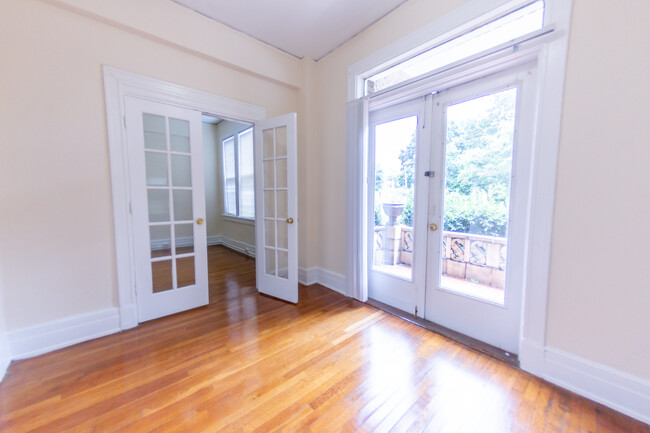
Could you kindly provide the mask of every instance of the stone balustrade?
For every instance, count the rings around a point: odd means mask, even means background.
[[[507,238],[444,231],[442,245],[442,273],[447,276],[466,280],[498,288],[503,288],[505,283],[505,269],[507,249]],[[396,226],[375,226],[373,260],[376,265],[396,265],[411,266],[413,258],[413,231],[411,227],[400,225]]]

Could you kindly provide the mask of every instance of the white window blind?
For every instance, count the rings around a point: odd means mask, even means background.
[[[230,137],[223,141],[223,163],[224,195],[224,213],[232,215],[237,215],[236,176],[235,145],[234,137]]]
[[[253,136],[253,129],[250,128],[238,134],[239,166],[239,216],[246,218],[255,218],[254,175]]]

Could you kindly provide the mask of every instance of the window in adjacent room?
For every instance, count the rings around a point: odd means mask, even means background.
[[[254,191],[254,170],[253,147],[253,128],[249,128],[222,141],[224,199],[224,214],[244,218],[251,219],[255,218]]]

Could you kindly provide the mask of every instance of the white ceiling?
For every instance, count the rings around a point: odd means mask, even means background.
[[[381,18],[407,0],[176,0],[172,0],[259,40],[289,53],[299,58],[306,57],[318,60]]]

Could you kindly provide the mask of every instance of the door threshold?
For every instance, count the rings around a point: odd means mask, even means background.
[[[519,361],[517,355],[506,351],[466,335],[401,310],[373,299],[369,298],[366,303],[371,306],[436,333],[467,346],[472,349],[497,359],[515,367],[519,368]]]

